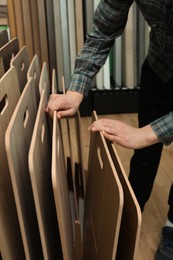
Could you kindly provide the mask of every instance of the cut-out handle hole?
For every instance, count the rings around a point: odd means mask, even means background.
[[[41,138],[42,144],[44,142],[45,132],[45,126],[46,125],[42,124],[41,133]]]
[[[25,67],[24,61],[22,61],[21,64],[21,71],[23,71]]]
[[[27,107],[24,113],[23,118],[23,123],[25,129],[26,127],[28,122],[29,116],[29,111],[28,107]]]
[[[2,116],[5,111],[8,105],[7,93],[6,95],[5,93],[4,97],[0,100],[0,113]]]
[[[37,78],[37,73],[35,69],[33,75],[34,80],[38,79]]]
[[[99,161],[101,170],[102,168],[103,170],[103,161],[101,153],[101,150],[99,146],[97,149],[97,154]]]

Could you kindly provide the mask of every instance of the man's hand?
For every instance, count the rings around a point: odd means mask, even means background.
[[[73,116],[76,112],[84,96],[80,93],[71,91],[67,91],[66,94],[52,94],[49,99],[46,110],[52,119],[53,115],[53,111],[57,111],[57,117],[59,118],[69,116]]]
[[[90,131],[102,131],[102,132],[105,137],[111,141],[116,143],[124,147],[134,149],[140,149],[159,142],[159,141],[156,135],[149,124],[144,127],[140,128],[133,127],[128,125],[123,122],[117,120],[105,119],[99,119],[91,124],[88,129]]]

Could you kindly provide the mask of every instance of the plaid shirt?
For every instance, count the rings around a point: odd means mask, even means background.
[[[84,45],[79,56],[76,59],[74,72],[72,76],[72,80],[68,90],[76,91],[86,95],[91,87],[91,82],[93,78],[99,70],[104,64],[111,48],[113,45],[116,38],[121,35],[126,25],[129,9],[133,2],[133,0],[101,0],[95,12],[94,16],[92,29],[90,34],[88,34]],[[135,1],[142,13],[151,28],[150,35],[150,42],[147,57],[149,63],[152,68],[165,83],[167,81],[173,77],[173,0],[135,0]],[[160,133],[158,138],[163,139],[162,124],[159,120],[159,124],[157,128],[153,122],[152,128]],[[172,117],[169,114],[165,127],[170,131],[169,123],[173,122]],[[172,133],[173,131],[173,123],[172,124]]]

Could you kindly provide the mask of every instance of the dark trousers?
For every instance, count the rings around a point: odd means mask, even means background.
[[[138,117],[139,123],[139,128],[166,114],[173,110],[173,78],[165,83],[161,81],[157,74],[151,69],[146,58],[142,67],[141,76],[141,81],[139,103]],[[148,200],[150,196],[156,175],[160,160],[163,146],[161,143],[159,143],[143,149],[135,150],[130,165],[130,171],[129,180],[131,184],[133,189],[142,211],[143,211],[145,204]],[[168,201],[170,208],[168,214],[169,220],[173,222],[173,185],[172,185]]]

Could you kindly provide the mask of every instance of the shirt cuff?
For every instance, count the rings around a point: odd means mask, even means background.
[[[165,145],[169,145],[172,141],[173,143],[173,112],[170,112],[170,113],[156,120],[151,123],[150,124],[150,125],[157,136],[160,142],[161,142]]]
[[[69,87],[68,90],[75,91],[81,93],[85,96],[87,96],[89,91],[91,87],[92,78],[90,78],[83,74],[73,74],[71,82]]]

